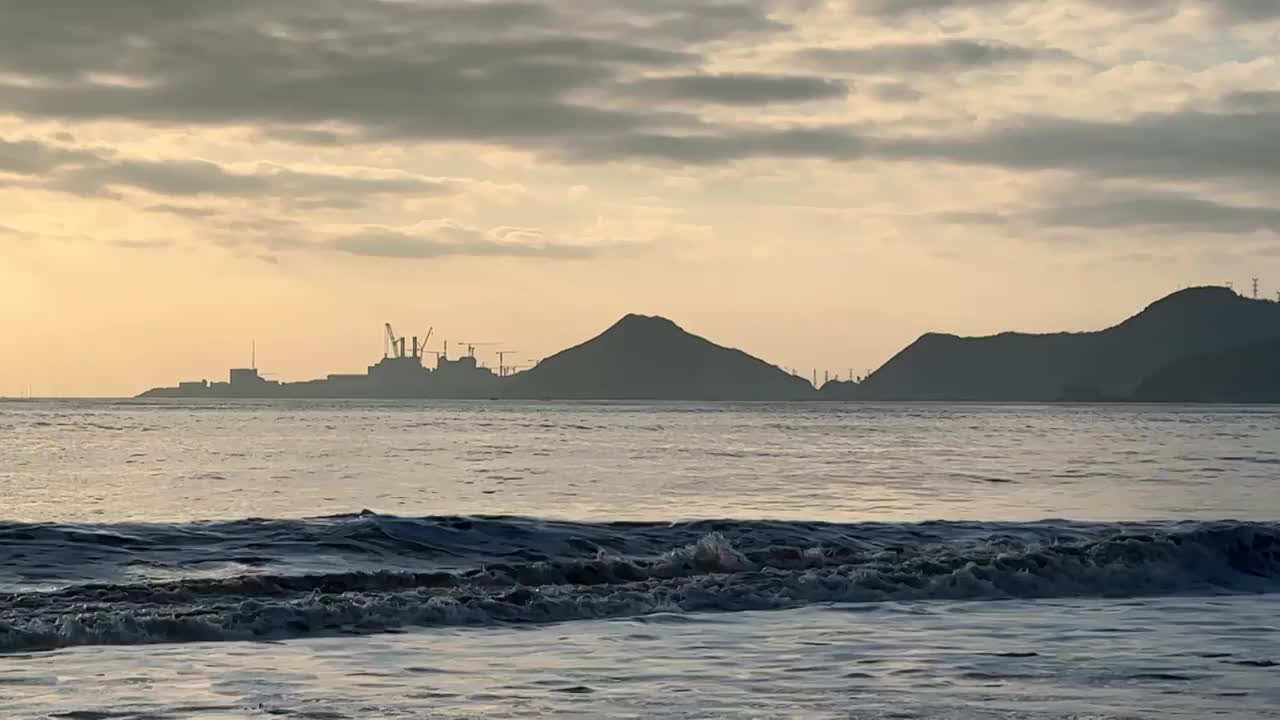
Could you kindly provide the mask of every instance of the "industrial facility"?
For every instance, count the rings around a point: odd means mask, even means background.
[[[492,343],[463,343],[467,353],[450,359],[448,342],[443,343],[441,351],[426,350],[434,330],[430,328],[424,336],[405,337],[397,335],[389,322],[385,327],[384,355],[377,363],[368,367],[366,374],[332,374],[323,379],[286,383],[264,378],[256,368],[256,347],[252,367],[230,369],[227,382],[194,381],[182,382],[175,387],[159,388],[146,392],[145,397],[214,398],[482,398],[496,395],[501,377],[515,370],[504,364],[510,350],[495,351],[499,358],[499,373],[479,364],[475,356],[475,347]],[[423,361],[428,354],[434,355],[434,367],[428,367]]]

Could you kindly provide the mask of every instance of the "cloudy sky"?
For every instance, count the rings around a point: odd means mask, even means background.
[[[1261,278],[1269,297],[1280,285],[1280,3],[1274,0],[243,0],[0,0],[0,394],[129,394],[182,379],[219,378],[257,342],[259,365],[287,380],[361,369],[381,354],[381,323],[460,342],[501,342],[527,362],[586,338],[628,311],[667,315],[689,329],[787,367],[866,371],[926,330],[974,333],[1094,328],[1112,323],[1177,287]]]

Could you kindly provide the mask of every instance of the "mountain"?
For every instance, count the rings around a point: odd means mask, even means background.
[[[809,382],[736,349],[725,348],[687,332],[666,318],[629,314],[595,338],[551,356],[530,369],[510,377],[504,391],[505,397],[543,399],[793,400],[814,398],[815,392]]]
[[[1133,399],[1141,401],[1174,402],[1280,403],[1280,335],[1272,339],[1220,352],[1199,354],[1175,361],[1156,372],[1141,383],[1133,395]]]
[[[1129,397],[1147,376],[1182,358],[1203,353],[1220,352],[1280,334],[1280,303],[1247,299],[1224,287],[1199,287],[1176,292],[1148,306],[1143,311],[1116,326],[1096,332],[1031,334],[1009,332],[987,337],[963,337],[934,333],[926,334],[885,363],[860,384],[825,387],[822,396],[830,399],[1019,401],[1088,400]]]

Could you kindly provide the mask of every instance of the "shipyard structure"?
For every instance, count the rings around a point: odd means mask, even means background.
[[[297,382],[282,382],[264,378],[255,367],[230,369],[227,382],[205,380],[182,382],[175,387],[156,388],[143,393],[141,397],[162,398],[436,398],[482,399],[496,397],[505,368],[500,366],[499,374],[477,363],[474,345],[465,345],[467,353],[452,359],[448,356],[448,343],[442,351],[427,351],[431,330],[422,338],[398,337],[388,323],[383,358],[367,368],[366,374],[331,374],[322,379]],[[429,354],[435,355],[434,368],[427,367],[423,359]]]
[[[254,361],[248,369],[231,370],[228,382],[196,382],[144,392],[144,397],[215,398],[424,398],[558,400],[790,401],[794,400],[1042,402],[1073,401],[1274,403],[1280,401],[1280,386],[1275,369],[1280,358],[1280,302],[1242,296],[1227,286],[1186,288],[1162,298],[1121,323],[1099,331],[1043,334],[1007,333],[975,338],[928,332],[858,382],[828,382],[817,388],[817,370],[812,381],[734,348],[722,346],[688,332],[666,318],[629,314],[594,338],[544,358],[524,370],[505,364],[515,351],[492,343],[460,343],[466,354],[450,359],[447,343],[441,352],[426,350],[431,331],[423,339],[398,337],[387,325],[383,359],[360,375],[334,375],[312,382],[278,383],[259,376]],[[497,373],[476,363],[475,348],[483,345],[497,360]],[[435,354],[435,368],[428,368],[422,358]]]

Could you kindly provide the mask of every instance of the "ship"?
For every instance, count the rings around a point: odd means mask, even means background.
[[[250,367],[230,369],[227,381],[184,381],[175,386],[155,388],[140,394],[142,398],[231,398],[376,399],[405,398],[486,399],[496,397],[508,368],[500,364],[498,373],[478,363],[475,354],[476,343],[464,344],[468,352],[455,358],[449,358],[447,341],[441,351],[427,351],[432,329],[423,338],[398,336],[390,324],[385,324],[384,356],[362,374],[331,374],[322,379],[294,382],[283,382],[266,378],[257,370],[255,349]],[[428,367],[424,360],[428,354],[435,354],[434,367]]]

